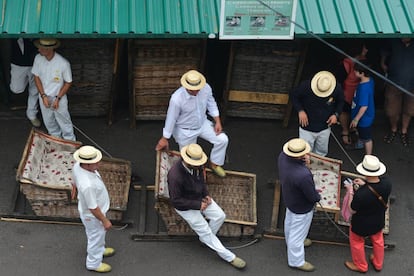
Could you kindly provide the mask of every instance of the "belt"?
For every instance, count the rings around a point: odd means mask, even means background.
[[[180,129],[189,130],[198,130],[201,128],[182,128]]]

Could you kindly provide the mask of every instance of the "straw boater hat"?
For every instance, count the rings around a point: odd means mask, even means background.
[[[191,144],[186,146],[181,149],[181,157],[183,158],[184,162],[192,166],[200,166],[206,163],[207,159],[207,155],[203,152],[202,148],[197,144]]]
[[[314,94],[319,97],[327,97],[332,94],[335,88],[336,84],[336,80],[333,74],[327,71],[321,71],[314,75],[314,76],[311,81],[311,88]]]
[[[304,140],[300,138],[295,138],[288,141],[288,142],[284,144],[283,149],[284,153],[289,156],[294,157],[299,157],[304,155],[310,152],[310,145]]]
[[[383,175],[386,171],[386,169],[385,165],[381,162],[379,160],[376,156],[370,155],[365,155],[363,161],[359,164],[357,165],[356,170],[361,174],[365,176],[379,176]]]
[[[195,70],[191,70],[187,72],[181,77],[181,85],[185,88],[189,90],[198,90],[202,89],[205,85],[206,84],[206,80],[204,76],[199,72]]]
[[[102,158],[102,154],[99,150],[92,146],[83,146],[76,151],[75,151],[73,155],[74,159],[80,163],[89,164],[93,164],[99,162]]]
[[[42,39],[39,39],[34,41],[34,45],[38,48],[48,48],[55,49],[59,47],[60,45],[60,41],[56,39],[52,38],[46,38]]]

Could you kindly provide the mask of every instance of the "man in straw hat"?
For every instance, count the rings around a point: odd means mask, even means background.
[[[312,173],[306,165],[309,160],[308,154],[310,151],[310,145],[304,140],[300,138],[294,138],[285,143],[282,151],[279,155],[278,160],[279,177],[281,185],[282,196],[286,207],[284,226],[285,237],[287,248],[288,265],[293,268],[308,272],[316,270],[314,266],[305,260],[305,255],[304,246],[311,246],[311,242],[307,237],[313,217],[313,210],[315,205],[320,199],[320,194],[316,191]]]
[[[386,177],[381,177],[386,171],[386,167],[376,156],[370,155],[365,155],[362,162],[356,166],[356,170],[366,179],[357,178],[353,180],[354,185],[358,183],[359,187],[355,192],[351,184],[346,186],[349,197],[349,207],[352,214],[351,223],[349,230],[349,238],[352,261],[346,261],[345,266],[350,270],[364,273],[368,271],[368,266],[365,254],[365,238],[370,237],[374,252],[370,255],[369,259],[373,267],[376,271],[380,271],[383,267],[384,253],[384,245],[383,230],[385,223],[385,212],[388,206],[387,202],[392,188],[391,182]]]
[[[103,257],[108,257],[114,255],[115,251],[113,248],[105,247],[105,241],[106,231],[112,228],[112,222],[106,217],[106,213],[109,209],[110,203],[109,195],[105,185],[98,171],[100,161],[102,157],[102,153],[93,146],[81,146],[73,155],[76,162],[73,168],[73,176],[78,192],[78,208],[81,220],[85,228],[87,239],[87,248],[86,269],[102,273],[111,271],[111,266],[102,262]]]
[[[292,102],[294,107],[298,113],[299,123],[299,137],[307,141],[310,145],[312,152],[325,157],[328,153],[331,126],[337,123],[339,115],[342,111],[344,102],[344,97],[342,89],[340,85],[336,83],[336,80],[333,74],[327,71],[321,71],[314,75],[312,79],[303,81],[299,86],[292,91],[291,96]]]
[[[181,79],[181,87],[176,90],[171,96],[164,128],[163,135],[156,146],[156,150],[164,150],[169,148],[168,140],[173,135],[181,150],[185,146],[192,143],[196,143],[198,137],[208,141],[213,145],[210,158],[210,165],[212,170],[219,176],[224,177],[226,172],[221,167],[224,163],[228,142],[228,138],[226,134],[222,132],[222,125],[220,120],[218,107],[212,93],[212,89],[202,74],[194,69],[184,73]],[[206,111],[214,119],[214,123],[207,119]]]
[[[174,164],[169,171],[167,176],[169,193],[171,202],[177,212],[199,236],[199,240],[215,251],[224,260],[236,268],[241,269],[246,266],[246,262],[224,247],[216,235],[225,220],[225,214],[223,211],[209,195],[205,181],[203,166],[207,161],[207,156],[198,144],[190,144],[181,148],[181,159]],[[205,221],[207,217],[209,222]]]
[[[47,39],[37,39],[34,43],[40,53],[35,58],[32,70],[39,95],[40,103],[40,107],[44,123],[50,135],[68,140],[76,140],[70,115],[68,109],[68,101],[66,95],[72,83],[72,75],[70,63],[54,50],[60,46],[60,41],[52,38]]]

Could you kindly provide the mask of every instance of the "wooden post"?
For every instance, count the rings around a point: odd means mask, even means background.
[[[299,52],[301,53],[299,58],[297,71],[294,83],[292,89],[298,85],[301,79],[306,57],[307,57],[307,53],[309,48],[309,42],[305,42],[305,46],[300,48],[303,49]],[[286,109],[285,116],[283,122],[283,127],[286,129],[289,123],[289,120],[291,116],[292,108],[292,104],[290,98],[289,99]]]
[[[278,224],[278,220],[280,201],[280,181],[278,180],[275,181],[274,193],[274,197],[272,213],[271,224],[270,229],[272,232],[276,232]]]
[[[221,118],[223,122],[224,122],[227,116],[228,102],[231,79],[231,74],[233,69],[234,57],[234,44],[232,41],[231,43],[227,71],[223,94],[223,110]]]
[[[130,123],[130,128],[136,128],[136,104],[133,75],[134,67],[135,51],[133,51],[133,47],[135,47],[135,44],[133,39],[129,39],[128,42],[128,81],[129,97],[129,101]]]
[[[113,68],[111,86],[110,96],[109,107],[108,121],[108,125],[112,125],[114,118],[114,106],[116,102],[117,98],[118,75],[119,63],[119,59],[120,43],[121,45],[120,39],[116,39],[115,42],[114,53]]]

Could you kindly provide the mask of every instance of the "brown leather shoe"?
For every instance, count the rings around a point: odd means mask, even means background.
[[[363,271],[358,268],[352,261],[346,261],[344,264],[348,269],[356,272],[362,273],[366,273],[366,271]]]
[[[383,269],[377,269],[373,262],[374,256],[372,253],[369,258],[370,262],[373,267],[375,271],[379,272]]]

